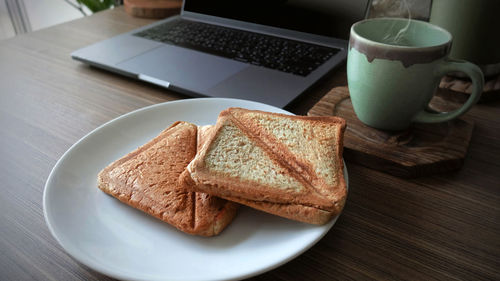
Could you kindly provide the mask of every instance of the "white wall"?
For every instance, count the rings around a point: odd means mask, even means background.
[[[63,0],[20,0],[23,1],[28,15],[31,26],[33,31],[68,21],[83,17],[82,13],[67,3]]]
[[[27,16],[31,31],[35,31],[47,27],[83,17],[83,14],[78,10],[63,0],[13,0],[21,3],[25,10],[23,11]],[[11,21],[5,0],[0,0],[0,40],[9,38],[16,35],[15,30]],[[87,15],[92,14],[86,7],[84,9]],[[16,10],[16,14],[22,16],[23,13]],[[74,0],[69,0],[75,3],[77,2]]]
[[[15,34],[14,28],[10,20],[5,1],[4,0],[0,0],[0,40],[8,38],[14,36]]]

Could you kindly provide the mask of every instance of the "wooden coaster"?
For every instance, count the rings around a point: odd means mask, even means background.
[[[471,93],[472,89],[472,83],[470,80],[453,77],[449,76],[445,76],[441,81],[439,87],[443,90],[438,93],[442,96],[447,99],[452,98],[451,96],[455,95],[459,96],[455,99],[463,103],[468,98]],[[483,88],[483,92],[479,101],[480,102],[487,102],[492,100],[496,100],[500,99],[500,73],[495,76],[491,77],[485,79],[485,83]]]
[[[393,132],[378,130],[364,125],[356,116],[354,112],[347,87],[336,87],[329,92],[308,112],[308,116],[328,116],[333,115],[343,117],[348,122],[344,138],[344,158],[349,161],[394,175],[401,177],[411,178],[459,169],[463,163],[471,137],[474,125],[472,121],[463,117],[445,123],[433,124],[416,124],[411,128],[405,131]],[[431,109],[442,111],[447,111],[458,106],[455,103],[451,104],[439,97],[434,97],[431,103]]]
[[[159,18],[157,19],[165,18],[172,15],[179,14],[182,6],[182,0],[124,0],[124,7],[126,12],[130,15],[135,17],[148,18]]]

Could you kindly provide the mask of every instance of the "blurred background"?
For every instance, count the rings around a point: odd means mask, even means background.
[[[9,38],[19,34],[34,31],[54,25],[83,17],[87,15],[122,4],[122,1],[112,0],[0,0],[0,40]],[[394,17],[409,17],[423,19],[428,19],[431,0],[373,0],[371,12],[370,13],[371,17],[379,17],[383,16]]]
[[[0,40],[9,38],[19,34],[34,31],[54,25],[86,16],[98,11],[111,8],[122,3],[122,1],[108,0],[0,0]]]

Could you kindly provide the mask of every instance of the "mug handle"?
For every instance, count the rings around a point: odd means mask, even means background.
[[[479,99],[483,90],[484,80],[482,72],[478,66],[469,62],[462,60],[457,60],[448,58],[443,63],[438,66],[438,69],[435,75],[440,78],[448,73],[460,71],[469,76],[472,81],[472,93],[466,102],[458,109],[448,112],[444,112],[432,113],[424,109],[415,115],[412,120],[413,122],[428,123],[435,123],[449,121],[463,114],[469,110],[471,106],[475,104]]]

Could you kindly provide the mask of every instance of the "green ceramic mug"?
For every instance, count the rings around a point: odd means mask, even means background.
[[[408,128],[412,122],[431,123],[444,122],[456,118],[470,109],[477,101],[481,95],[484,82],[484,77],[479,67],[466,61],[450,59],[448,55],[451,47],[452,37],[449,32],[439,27],[426,22],[414,20],[390,18],[374,18],[355,23],[351,28],[347,66],[348,85],[354,110],[358,118],[364,123],[372,127],[387,130],[402,130]],[[444,113],[436,113],[428,110],[428,105],[436,90],[442,77],[449,72],[462,72],[471,78],[473,85],[472,93],[463,106],[453,111]]]

